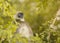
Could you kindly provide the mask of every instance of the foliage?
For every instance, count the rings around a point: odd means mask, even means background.
[[[30,43],[60,43],[60,23],[57,19],[56,22],[53,24],[55,25],[57,29],[55,31],[55,27],[54,29],[52,28],[50,28],[50,26],[53,22],[53,20],[56,16],[57,10],[59,10],[60,8],[60,0],[0,0],[0,43],[17,43],[17,41],[20,42],[24,43],[28,43],[28,39],[20,37],[20,35],[18,34],[13,34],[15,33],[18,26],[17,27],[17,23],[15,23],[15,18],[14,17],[17,11],[22,11],[25,15],[24,14],[25,19],[30,25],[32,29],[34,34],[35,34],[35,36],[31,38],[31,40],[32,42]]]

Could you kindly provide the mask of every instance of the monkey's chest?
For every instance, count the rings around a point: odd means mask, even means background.
[[[31,35],[30,31],[31,33],[30,28],[28,25],[24,24],[20,26],[19,30],[18,30],[20,34],[24,37],[30,37]]]

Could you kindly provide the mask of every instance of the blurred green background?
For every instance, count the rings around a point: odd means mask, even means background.
[[[59,20],[56,19],[56,21],[55,18],[58,17],[57,14],[57,12],[60,8],[60,0],[0,0],[0,43],[16,43],[16,41],[20,42],[19,41],[23,43],[29,43],[27,41],[29,40],[25,38],[21,38],[19,35],[19,34],[14,35],[14,33],[15,33],[18,26],[17,27],[17,23],[13,23],[15,22],[15,17],[14,19],[15,14],[19,11],[22,11],[24,13],[24,17],[26,21],[27,22],[28,22],[32,29],[34,34],[36,35],[30,39],[33,41],[30,43],[60,43],[60,18],[58,18]],[[14,38],[11,37],[14,36]],[[55,22],[53,21],[55,20]]]

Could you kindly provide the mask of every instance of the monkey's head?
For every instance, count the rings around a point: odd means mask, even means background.
[[[24,19],[24,15],[23,17],[24,14],[22,12],[18,12],[15,17],[17,22],[18,20],[19,22],[22,21],[23,23]]]

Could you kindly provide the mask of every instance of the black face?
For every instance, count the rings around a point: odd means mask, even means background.
[[[22,21],[21,20],[19,20],[23,18],[23,14],[24,13],[20,12],[16,14],[18,15],[17,16],[16,21],[18,22]]]
[[[17,14],[18,18],[23,18],[23,13],[19,13]]]

